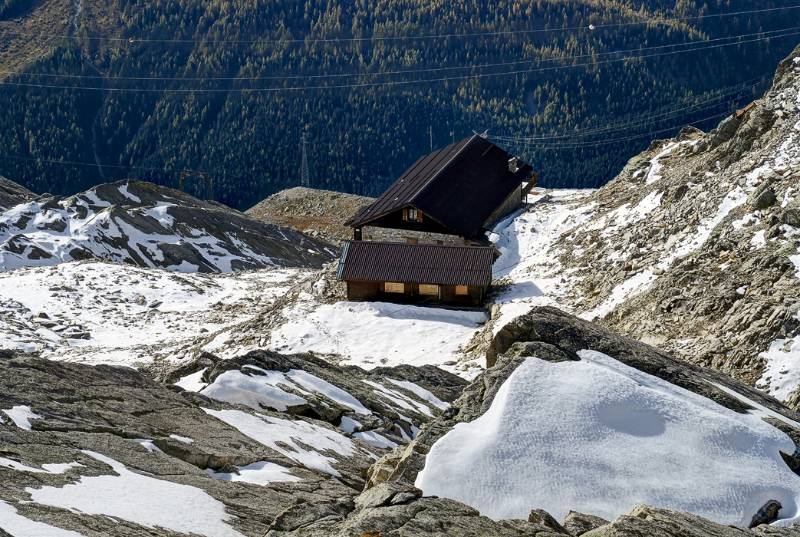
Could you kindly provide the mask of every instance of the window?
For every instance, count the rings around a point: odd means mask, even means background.
[[[418,239],[416,238],[406,237],[406,243],[409,244],[418,244]]]
[[[468,286],[464,285],[456,285],[455,288],[455,294],[458,296],[466,296],[470,293],[469,292]]]
[[[403,210],[403,219],[407,221],[414,222],[422,222],[422,213],[417,210],[418,209],[412,208],[407,208]]]
[[[403,283],[391,282],[384,282],[384,291],[387,293],[396,293],[401,294],[405,293],[405,286]]]
[[[419,294],[425,296],[434,296],[439,297],[439,286],[434,284],[419,284]]]

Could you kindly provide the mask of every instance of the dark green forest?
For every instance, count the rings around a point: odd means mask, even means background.
[[[709,129],[734,108],[746,104],[767,88],[777,63],[800,42],[800,8],[725,16],[719,14],[791,6],[791,2],[774,0],[357,0],[95,0],[0,1],[0,173],[37,192],[72,193],[100,183],[130,176],[177,187],[182,170],[205,172],[213,178],[213,198],[237,208],[247,208],[273,192],[300,184],[301,136],[306,133],[311,186],[375,196],[421,154],[478,130],[532,163],[548,186],[595,187],[612,178],[630,157],[647,147],[653,139],[671,136],[688,123]],[[189,173],[186,189],[193,192],[196,176]]]

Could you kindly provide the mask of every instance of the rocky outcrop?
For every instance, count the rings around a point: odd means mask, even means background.
[[[675,358],[668,353],[634,339],[620,335],[599,325],[588,322],[552,307],[538,307],[497,331],[487,354],[487,360],[491,366],[493,357],[506,356],[506,361],[501,366],[504,379],[509,373],[508,368],[526,356],[535,356],[552,361],[571,360],[579,359],[577,352],[584,349],[592,349],[610,356],[627,365],[709,398],[724,406],[740,412],[748,407],[738,399],[715,388],[712,384],[720,384],[795,420],[797,416],[772,398],[760,391],[736,381],[712,369],[699,367]]]
[[[527,355],[555,361],[578,360],[577,350],[592,348],[614,355],[622,362],[711,398],[741,413],[749,408],[741,400],[715,388],[710,382],[721,382],[727,387],[792,418],[794,414],[775,401],[740,383],[724,379],[724,375],[681,362],[658,350],[549,307],[536,308],[500,331],[495,339],[493,349],[498,358],[495,364],[466,388],[453,407],[426,427],[415,441],[386,455],[372,466],[367,487],[354,501],[338,501],[325,504],[294,506],[277,517],[267,533],[267,537],[331,537],[387,535],[408,536],[432,535],[521,536],[554,537],[558,536],[709,537],[776,535],[789,537],[800,534],[800,530],[761,525],[751,530],[718,524],[694,515],[642,506],[611,522],[595,516],[571,512],[561,522],[534,506],[528,519],[494,521],[481,516],[477,511],[451,500],[424,496],[413,484],[431,446],[458,423],[473,421],[487,410],[500,387]],[[763,512],[772,508],[767,504]]]
[[[630,160],[617,178],[581,201],[583,224],[574,226],[560,237],[550,254],[561,263],[556,275],[566,280],[559,302],[572,311],[701,365],[712,366],[791,403],[791,393],[800,379],[785,365],[793,345],[800,349],[800,220],[797,208],[800,201],[800,135],[795,127],[800,120],[800,47],[781,63],[770,91],[746,109],[722,122],[718,128],[707,134],[688,128],[674,139],[654,142],[647,151]]]
[[[384,483],[362,493],[353,504],[345,505],[341,502],[312,506],[299,505],[283,513],[276,519],[265,537],[377,537],[381,536],[414,537],[433,535],[444,537],[555,537],[563,535],[542,524],[519,520],[494,521],[481,515],[475,510],[455,501],[431,497],[421,497],[421,492],[413,487]]]
[[[90,494],[96,478],[107,475],[104,487],[110,498],[117,494],[147,511],[160,501],[168,506],[181,501],[178,491],[212,506],[228,519],[195,534],[216,537],[226,528],[245,536],[262,537],[274,519],[294,505],[327,506],[343,501],[347,505],[363,489],[365,472],[383,450],[332,424],[335,402],[318,393],[310,407],[316,412],[283,412],[217,400],[151,380],[130,368],[68,364],[5,352],[0,353],[0,508],[16,510],[16,514],[54,527],[74,530],[86,537],[191,534],[193,520],[211,515],[192,511],[199,506],[183,504],[175,510],[184,514],[173,518],[161,512],[163,530],[146,529],[148,517],[125,511],[102,495],[92,498],[93,511],[67,505],[80,499],[80,486]],[[376,410],[371,420],[390,426],[399,419],[393,402],[378,396],[361,379],[371,378],[391,386],[385,378],[431,380],[430,388],[444,398],[463,381],[437,371],[387,371],[372,376],[355,368],[339,369],[312,358],[254,355],[227,363],[209,364],[208,381],[248,364],[285,370],[302,368],[356,393],[365,406]],[[409,401],[431,404],[403,387],[393,387]],[[420,427],[431,416],[409,413]],[[311,401],[314,390],[308,388],[302,395]],[[115,483],[129,488],[116,492]],[[410,432],[416,428],[409,422],[404,427]],[[145,502],[146,495],[158,497]]]
[[[23,202],[34,198],[35,194],[29,191],[20,185],[11,181],[4,177],[0,176],[0,210],[6,209]]]
[[[337,427],[371,445],[380,453],[391,447],[409,443],[426,424],[444,411],[468,383],[462,378],[432,366],[407,366],[378,368],[368,371],[355,366],[337,366],[311,354],[285,355],[268,351],[253,351],[234,359],[222,360],[208,353],[190,364],[174,370],[165,376],[165,381],[171,384],[194,374],[199,375],[196,380],[198,393],[219,401],[243,404],[256,410],[273,410],[323,421]]]
[[[609,524],[609,521],[597,516],[570,511],[564,519],[563,526],[569,534],[577,537],[585,534],[590,531]]]
[[[675,358],[665,352],[554,308],[545,306],[533,308],[528,314],[521,316],[498,331],[491,343],[487,357],[489,368],[466,388],[450,409],[426,427],[415,441],[406,447],[387,454],[370,469],[368,486],[386,481],[413,484],[417,474],[424,466],[426,455],[434,443],[457,424],[474,421],[488,410],[499,388],[528,355],[555,362],[579,359],[577,352],[584,349],[591,349],[604,353],[629,366],[701,395],[737,412],[746,412],[750,407],[740,399],[716,387],[720,385],[791,419],[798,420],[798,416],[779,402],[759,391],[712,369],[700,367]]]
[[[338,512],[343,517],[355,509],[369,469],[375,459],[395,445],[409,443],[426,423],[442,413],[467,382],[435,367],[386,367],[367,372],[357,367],[340,367],[310,355],[287,356],[258,350],[227,361],[207,354],[154,380],[130,368],[63,363],[0,350],[0,509],[13,509],[17,516],[78,532],[85,537],[188,533],[218,537],[228,528],[247,536],[263,536],[274,519],[278,528],[300,527],[304,516],[316,522],[323,513]],[[92,479],[106,476],[109,495],[119,494],[145,511],[160,501],[169,506],[180,489],[220,511],[227,519],[201,533],[189,522],[200,516],[192,505],[180,505],[185,515],[162,523],[165,532],[144,529],[149,518],[120,512],[94,489]],[[83,484],[95,507],[90,511],[73,504],[80,496],[74,485]],[[478,519],[477,513],[453,502],[444,502],[452,513]],[[136,481],[115,494],[115,478]],[[41,498],[59,494],[68,505]],[[153,502],[144,501],[135,494],[157,495]],[[435,522],[420,514],[421,525]]]
[[[264,222],[292,228],[314,237],[318,237],[334,243],[352,239],[352,230],[342,224],[362,208],[372,203],[374,198],[325,190],[296,187],[276,193],[246,211],[247,215]]]
[[[754,529],[750,530],[717,524],[694,515],[644,506],[640,506],[634,509],[630,514],[620,517],[613,522],[583,534],[586,537],[744,537],[771,536],[794,537],[800,535],[800,530],[792,528],[780,528],[768,526],[760,526]]]
[[[179,191],[139,181],[122,181],[97,186],[85,192],[65,198],[45,196],[0,213],[0,270],[36,265],[50,265],[72,260],[95,259],[188,272],[227,272],[277,266],[318,268],[335,257],[335,249],[329,243],[309,237],[295,230],[261,222],[220,204],[199,200]]]

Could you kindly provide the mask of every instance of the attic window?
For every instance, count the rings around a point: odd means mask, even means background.
[[[422,213],[417,210],[418,209],[412,208],[408,208],[403,210],[403,219],[407,221],[414,222],[422,222]]]

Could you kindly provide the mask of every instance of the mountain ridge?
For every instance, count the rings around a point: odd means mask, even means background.
[[[7,148],[0,163],[0,172],[16,178],[32,190],[62,194],[130,176],[174,187],[183,170],[203,170],[214,178],[214,198],[241,210],[277,191],[300,184],[301,140],[306,137],[313,187],[375,196],[420,155],[477,130],[508,137],[507,148],[531,162],[550,186],[597,186],[610,179],[630,155],[642,149],[651,132],[680,126],[727,112],[734,104],[745,103],[762,89],[771,66],[790,49],[789,37],[764,39],[762,34],[796,21],[798,13],[779,0],[738,2],[734,11],[727,1],[666,3],[658,0],[584,2],[475,0],[450,6],[412,0],[401,7],[378,1],[332,6],[321,0],[256,4],[237,0],[224,9],[214,2],[181,0],[160,4],[123,0],[83,0],[78,13],[64,0],[46,0],[5,17],[0,29],[8,38],[0,43],[1,101],[8,111],[0,120],[0,144]],[[283,91],[303,82],[340,88]],[[621,50],[632,56],[655,54],[654,58],[619,59]],[[759,14],[721,15],[775,8]],[[608,141],[639,135],[640,140]],[[413,40],[405,37],[451,35]]]
[[[256,221],[219,203],[202,201],[179,191],[139,181],[124,180],[100,185],[69,197],[43,196],[31,199],[32,193],[18,193],[13,201],[29,200],[0,212],[0,265],[5,270],[19,267],[55,264],[71,260],[97,259],[186,272],[225,272],[274,266],[321,266],[333,258],[333,247],[326,242],[310,238],[297,231]]]

